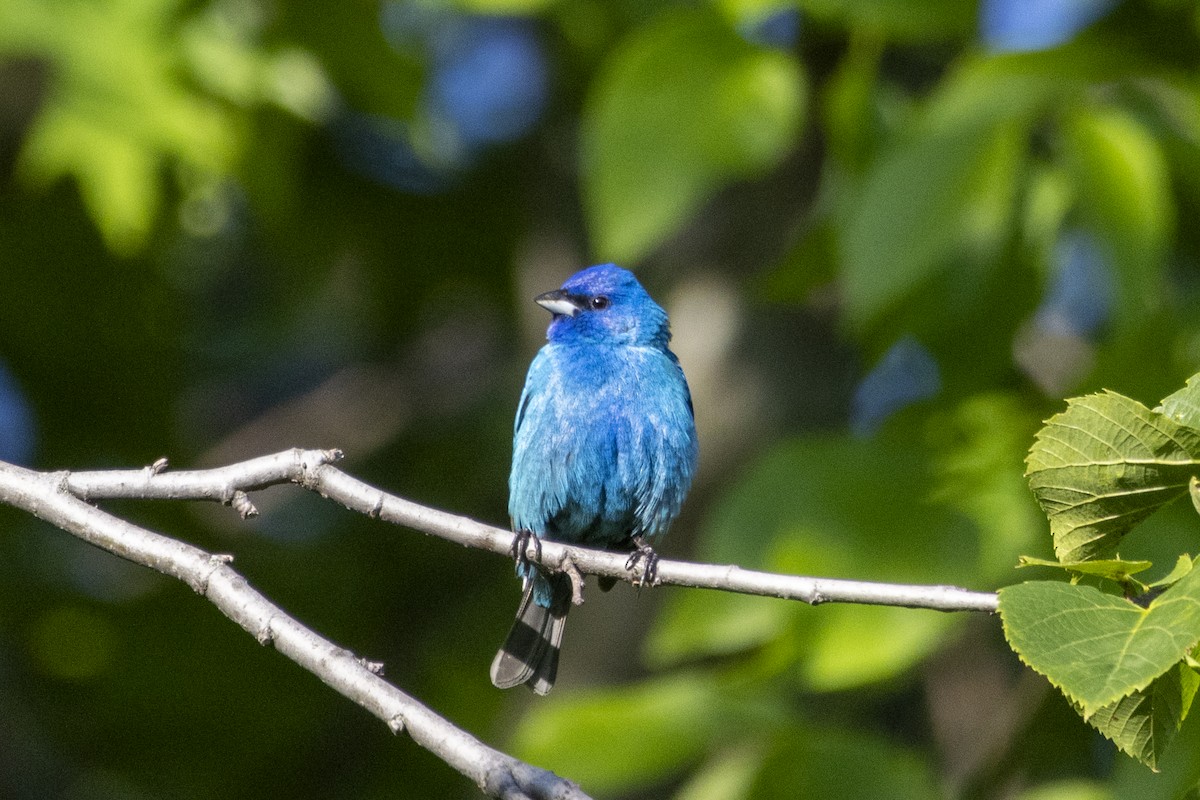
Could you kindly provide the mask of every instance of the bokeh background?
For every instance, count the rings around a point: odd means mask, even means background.
[[[702,472],[662,554],[798,573],[993,588],[1036,575],[1014,569],[1018,554],[1050,555],[1048,531],[1021,477],[1033,431],[1071,395],[1111,387],[1153,406],[1200,367],[1200,9],[1194,0],[718,0],[690,3],[655,0],[0,0],[0,458],[44,469],[216,465],[293,446],[344,448],[348,471],[410,499],[504,525],[511,422],[526,368],[548,319],[530,300],[584,265],[611,260],[633,268],[670,313],[702,435]],[[388,678],[488,742],[574,779],[599,798],[1181,798],[1200,778],[1200,730],[1191,718],[1158,776],[1117,753],[1005,647],[998,618],[921,611],[822,607],[677,589],[594,591],[572,617],[558,689],[547,699],[491,688],[486,669],[516,606],[519,589],[506,560],[364,519],[289,487],[255,497],[264,516],[245,524],[229,509],[179,503],[112,503],[128,518],[235,559],[252,583],[322,634],[387,666]],[[185,588],[9,510],[0,516],[0,797],[77,800],[475,797],[469,782],[240,631]],[[1198,541],[1196,517],[1178,505],[1153,518],[1121,554],[1154,556],[1163,572]]]

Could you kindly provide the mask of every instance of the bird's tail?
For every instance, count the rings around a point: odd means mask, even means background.
[[[526,583],[514,625],[491,665],[491,680],[496,687],[504,689],[527,683],[533,691],[541,695],[547,694],[554,685],[567,614],[572,602],[572,588],[569,576],[563,574],[547,575],[537,572]],[[539,582],[549,583],[549,606],[538,605],[534,594],[546,595],[546,591],[537,592]]]

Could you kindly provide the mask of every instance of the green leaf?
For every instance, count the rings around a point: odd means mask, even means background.
[[[1182,425],[1200,430],[1200,373],[1188,379],[1185,387],[1164,398],[1161,404],[1153,410],[1168,417]]]
[[[794,146],[804,113],[805,89],[800,63],[788,53],[752,46],[711,10],[692,9],[669,12],[638,30],[613,53],[594,83],[584,112],[582,147],[584,196],[595,252],[602,259],[633,263],[671,234],[721,186],[734,180],[756,177],[771,168]]]
[[[76,180],[86,207],[111,250],[126,256],[140,250],[153,228],[164,194],[162,167],[178,163],[206,175],[231,172],[241,141],[230,111],[197,91],[177,63],[175,36],[181,24],[178,0],[117,0],[105,4],[81,3],[44,4],[33,0],[0,3],[0,52],[34,53],[53,66],[54,87],[28,135],[18,163],[23,179],[37,186],[47,186],[67,176]]]
[[[696,772],[674,796],[674,800],[739,800],[750,797],[749,792],[764,758],[763,747],[750,743],[720,753]]]
[[[67,104],[56,104],[44,111],[22,154],[22,177],[43,187],[68,174],[75,176],[81,197],[110,249],[127,256],[137,251],[148,236],[156,219],[161,199],[159,154],[120,132],[100,126]]]
[[[1027,459],[1029,486],[1049,519],[1056,553],[1061,561],[1078,561],[1107,558],[1114,553],[1123,535],[1157,509],[1184,494],[1200,460],[1200,431],[1185,427],[1131,399],[1110,391],[1069,400],[1067,410],[1051,418],[1039,433]]]
[[[1022,792],[1016,800],[1113,800],[1114,795],[1105,785],[1099,782],[1080,779],[1068,779],[1040,785]]]
[[[886,114],[889,104],[894,107],[904,101],[880,85],[880,66],[884,43],[878,36],[859,35],[851,38],[845,55],[825,85],[821,114],[824,134],[832,161],[851,174],[859,175],[875,155],[878,145],[885,139],[887,128],[886,119],[891,116],[893,124],[899,114]],[[837,196],[840,192],[823,185],[822,190]]]
[[[189,19],[182,29],[180,46],[195,82],[209,92],[242,108],[271,103],[311,122],[325,121],[334,113],[338,100],[322,65],[310,52],[292,47],[283,47],[267,50],[261,44],[241,36],[231,35],[230,25],[221,8],[211,6]]]
[[[696,673],[676,673],[672,676],[622,687],[556,695],[537,706],[536,710],[525,717],[515,735],[514,750],[521,758],[553,770],[601,793],[614,793],[633,786],[664,780],[703,756],[719,732],[728,737],[731,722],[762,711],[731,698],[728,690],[718,685],[713,676]]]
[[[1011,238],[1017,183],[1024,179],[1028,134],[1046,112],[1087,85],[1081,76],[1069,75],[1060,59],[967,56],[958,61],[919,109],[897,132],[891,150],[876,157],[859,198],[845,222],[841,244],[845,296],[851,321],[860,328],[895,316],[895,312],[927,297],[929,284],[948,275],[992,263]],[[982,277],[972,274],[968,280],[978,286]]]
[[[775,750],[767,758],[752,789],[747,796],[759,800],[791,800],[795,798],[887,798],[891,800],[927,800],[942,796],[928,763],[916,753],[891,744],[884,737],[830,728],[800,727],[785,731]]]
[[[1194,566],[1194,562],[1186,553],[1179,556],[1175,565],[1167,575],[1150,584],[1150,588],[1168,587],[1174,584],[1180,580],[1192,570]]]
[[[1039,425],[1038,418],[1017,395],[989,392],[967,398],[948,411],[935,414],[929,424],[935,463],[935,488],[932,499],[958,511],[975,523],[980,533],[979,581],[994,585],[997,580],[1010,581],[1013,560],[1023,551],[1044,545],[1045,526],[1044,517],[1029,492],[1020,468],[1027,453],[1029,440]]]
[[[1099,709],[1088,718],[1089,723],[1117,745],[1119,749],[1155,770],[1163,752],[1174,738],[1189,710],[1200,682],[1200,677],[1187,665],[1179,664],[1156,679],[1148,686]]]
[[[987,251],[1002,239],[1008,223],[1023,140],[1023,125],[985,123],[969,124],[915,138],[881,158],[866,179],[862,195],[846,223],[841,238],[841,275],[845,286],[843,295],[851,322],[861,329],[871,325],[948,268],[953,257],[971,251]]]
[[[1154,134],[1132,115],[1110,109],[1078,109],[1065,120],[1062,127],[1065,165],[1074,174],[1081,216],[1108,243],[1116,260],[1119,295],[1116,318],[1131,323],[1141,318],[1160,297],[1164,255],[1174,226],[1173,192],[1167,163]]]
[[[1137,798],[1141,800],[1185,800],[1200,778],[1200,760],[1196,759],[1200,751],[1200,714],[1194,713],[1188,714],[1173,743],[1158,762],[1159,773],[1146,769],[1142,763],[1131,758],[1120,758],[1114,765],[1106,780],[1114,798]]]
[[[1062,569],[1076,574],[1096,576],[1123,583],[1129,577],[1152,567],[1152,562],[1143,560],[1133,561],[1116,559],[1064,562],[1038,558],[1029,556],[1020,556],[1018,563],[1018,567],[1042,566]]]
[[[1194,570],[1145,608],[1088,586],[1038,581],[1006,587],[1000,591],[999,608],[1007,640],[1023,661],[1052,682],[1083,709],[1085,718],[1143,688],[1183,659],[1187,652],[1200,640],[1200,570]]]
[[[891,677],[908,669],[936,650],[945,640],[952,623],[940,615],[914,615],[901,608],[837,606],[820,612],[828,614],[813,629],[804,647],[800,676],[805,686],[818,691],[837,691],[864,685]]]

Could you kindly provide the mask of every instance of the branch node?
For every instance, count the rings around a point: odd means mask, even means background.
[[[573,784],[525,764],[489,747],[394,686],[380,679],[384,664],[358,658],[302,625],[249,585],[245,578],[229,566],[234,559],[231,554],[211,553],[128,522],[96,508],[88,499],[186,499],[219,500],[243,513],[253,507],[246,492],[289,481],[319,488],[358,512],[374,504],[376,518],[394,499],[403,510],[415,506],[352,478],[333,467],[320,469],[342,456],[339,450],[295,450],[210,470],[189,470],[155,478],[169,466],[165,458],[136,470],[40,473],[0,462],[0,505],[11,504],[110,552],[183,581],[264,646],[270,645],[343,695],[382,718],[393,733],[410,732],[413,741],[477,783],[482,772],[507,774],[510,778],[501,784],[506,800],[587,800]],[[499,546],[501,530],[473,523],[494,548]],[[420,517],[437,511],[417,507]],[[452,518],[455,530],[467,522]],[[569,561],[563,568],[579,572]],[[350,667],[357,660],[360,669]]]
[[[496,764],[485,773],[479,785],[486,795],[504,800],[589,800],[576,784],[549,771],[507,757],[504,762]]]
[[[373,505],[367,512],[367,516],[372,519],[380,519],[385,502],[385,498],[383,493],[379,492]]]
[[[230,499],[229,503],[242,519],[247,519],[258,516],[259,512],[244,490],[239,489],[234,491]]]
[[[46,473],[46,477],[53,485],[56,492],[60,494],[72,494],[69,483],[71,472],[67,470],[62,470],[54,472]],[[77,495],[81,500],[88,501],[89,499],[84,491],[81,495]]]
[[[273,623],[279,614],[272,614],[262,628],[254,632],[255,639],[261,646],[272,646],[275,639],[273,628]]]
[[[321,450],[304,450],[295,447],[293,451],[297,474],[292,480],[304,488],[311,490],[316,490],[319,482],[318,468],[339,460],[343,459],[343,452],[336,448]]]
[[[204,573],[195,584],[191,584],[196,592],[202,596],[207,597],[208,595],[211,578],[213,574],[233,561],[234,557],[230,554],[208,554],[207,559],[210,569]]]
[[[378,661],[373,661],[362,657],[357,658],[358,663],[374,675],[380,676],[384,675],[385,667],[384,662]]]

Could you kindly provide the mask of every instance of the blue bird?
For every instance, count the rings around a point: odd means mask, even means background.
[[[523,595],[514,626],[491,665],[491,680],[500,689],[527,683],[538,694],[547,694],[554,684],[566,617],[573,598],[570,576],[546,572],[523,558],[532,538],[631,552],[629,570],[642,561],[643,578],[652,582],[657,557],[648,542],[663,534],[678,514],[696,467],[698,449],[690,391],[678,360],[668,346],[670,335],[667,315],[629,271],[608,263],[577,272],[558,289],[539,295],[534,301],[552,314],[547,340],[530,365],[515,421],[509,504],[518,574],[523,578]],[[613,581],[601,579],[601,589],[611,588]]]

